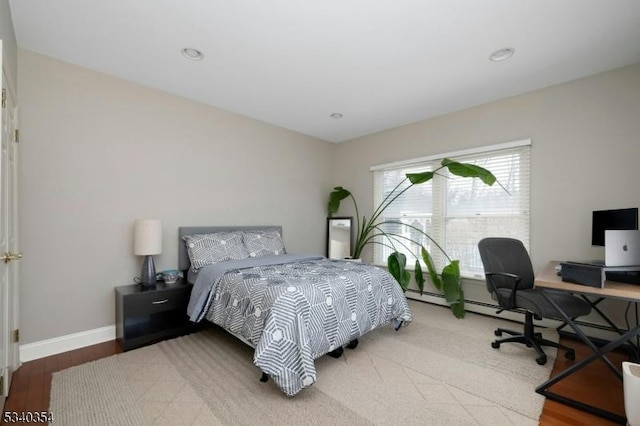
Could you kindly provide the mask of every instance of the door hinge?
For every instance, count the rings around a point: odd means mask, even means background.
[[[19,129],[15,129],[14,132],[14,141],[17,143],[19,143]]]
[[[2,91],[2,108],[5,108],[6,106],[6,89],[3,88]]]
[[[13,341],[14,343],[18,343],[20,339],[20,336],[19,329],[15,329],[13,333]]]

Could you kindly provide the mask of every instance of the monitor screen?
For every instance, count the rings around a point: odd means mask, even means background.
[[[605,246],[605,230],[638,230],[638,208],[628,208],[626,209],[605,210],[593,211],[592,222],[592,245],[597,246]]]

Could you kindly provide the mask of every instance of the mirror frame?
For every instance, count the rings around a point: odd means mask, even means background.
[[[337,220],[342,220],[340,221],[349,220],[349,257],[350,259],[352,254],[354,241],[353,216],[342,216],[338,217],[336,216],[334,217],[327,217],[326,240],[326,248],[325,253],[327,258],[331,258],[329,253],[330,239],[330,232],[332,224],[332,221]]]

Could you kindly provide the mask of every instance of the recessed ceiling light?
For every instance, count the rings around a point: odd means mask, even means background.
[[[515,52],[515,49],[510,47],[506,47],[508,48],[504,48],[494,51],[489,57],[490,60],[494,62],[498,62],[506,60],[512,57]]]
[[[343,118],[343,114],[339,113],[332,113],[331,115],[330,113],[330,118],[335,120],[339,120],[339,119]]]
[[[182,49],[182,55],[188,59],[196,61],[201,60],[202,60],[204,56],[202,52],[194,48],[187,47]]]

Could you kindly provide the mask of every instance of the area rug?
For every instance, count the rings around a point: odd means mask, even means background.
[[[390,326],[376,330],[363,337],[355,350],[346,350],[341,358],[322,357],[316,361],[317,383],[293,397],[287,397],[271,382],[259,382],[260,372],[252,363],[252,349],[219,329],[214,328],[67,369],[53,375],[50,407],[56,426],[149,425],[444,425],[537,425],[544,401],[543,397],[535,393],[535,387],[549,378],[557,351],[547,348],[548,362],[544,367],[537,364],[533,350],[518,344],[506,344],[495,350],[489,344],[494,338],[493,330],[498,326],[518,329],[521,325],[470,313],[462,320],[455,319],[447,308],[416,302],[409,302],[415,318],[410,325],[396,332]],[[544,337],[557,340],[556,330],[544,330]]]

